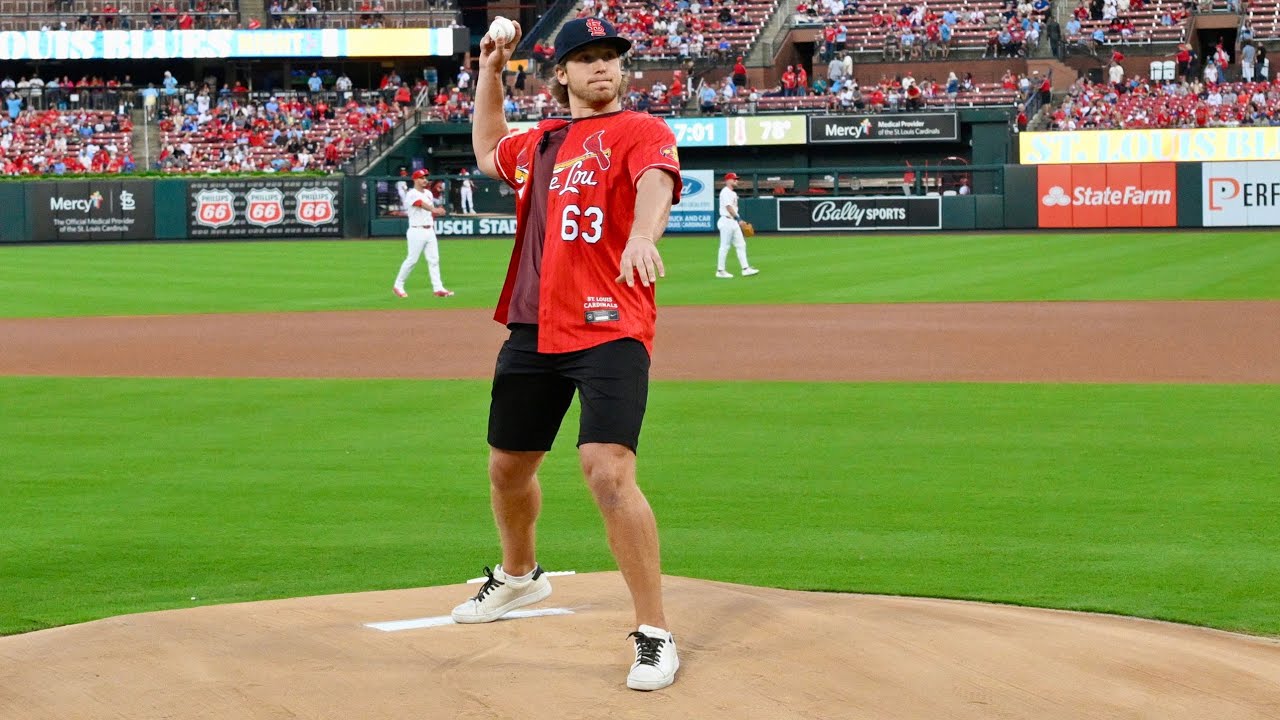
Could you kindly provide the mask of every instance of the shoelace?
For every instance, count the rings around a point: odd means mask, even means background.
[[[644,665],[657,666],[665,639],[648,636],[636,631],[629,634],[628,638],[636,637],[636,645],[637,663]]]
[[[501,581],[496,580],[492,571],[487,565],[484,569],[484,573],[488,578],[474,598],[478,602],[483,600],[485,596],[498,587],[506,584]]]

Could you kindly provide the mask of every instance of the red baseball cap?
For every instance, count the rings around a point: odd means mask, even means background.
[[[724,180],[735,180],[739,179],[739,176],[733,172],[725,173]]]
[[[415,171],[412,175],[412,179],[415,180],[422,178],[425,178],[429,176],[429,171],[424,168]]]

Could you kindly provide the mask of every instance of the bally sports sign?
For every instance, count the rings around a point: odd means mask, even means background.
[[[915,197],[866,197],[805,198],[777,198],[777,226],[780,231],[881,230],[908,230],[939,229],[941,225],[941,199],[937,196]]]
[[[340,211],[341,181],[328,179],[255,179],[251,180],[208,181],[193,182],[188,186],[189,222],[189,236],[195,238],[220,237],[317,237],[341,235]]]
[[[1091,227],[1174,227],[1177,222],[1176,166],[1172,163],[1151,164],[1067,165],[1042,166],[1038,168],[1038,227],[1076,228]]]

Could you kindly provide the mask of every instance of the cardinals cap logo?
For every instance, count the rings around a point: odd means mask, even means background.
[[[593,37],[605,37],[607,34],[605,28],[599,20],[594,18],[589,18],[585,24],[588,31]]]

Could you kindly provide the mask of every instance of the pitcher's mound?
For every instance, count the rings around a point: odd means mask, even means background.
[[[675,686],[655,693],[630,692],[623,683],[633,653],[626,635],[633,628],[629,598],[619,573],[553,577],[554,594],[537,609],[572,611],[473,626],[369,626],[374,623],[447,616],[449,609],[477,589],[467,585],[238,604],[128,616],[0,639],[0,717],[30,720],[88,718],[415,718],[719,718],[780,720],[786,718],[1030,718],[1274,718],[1280,715],[1280,642],[1177,625],[1116,617],[939,600],[785,591],[673,577],[665,578],[666,598],[683,664]]]

